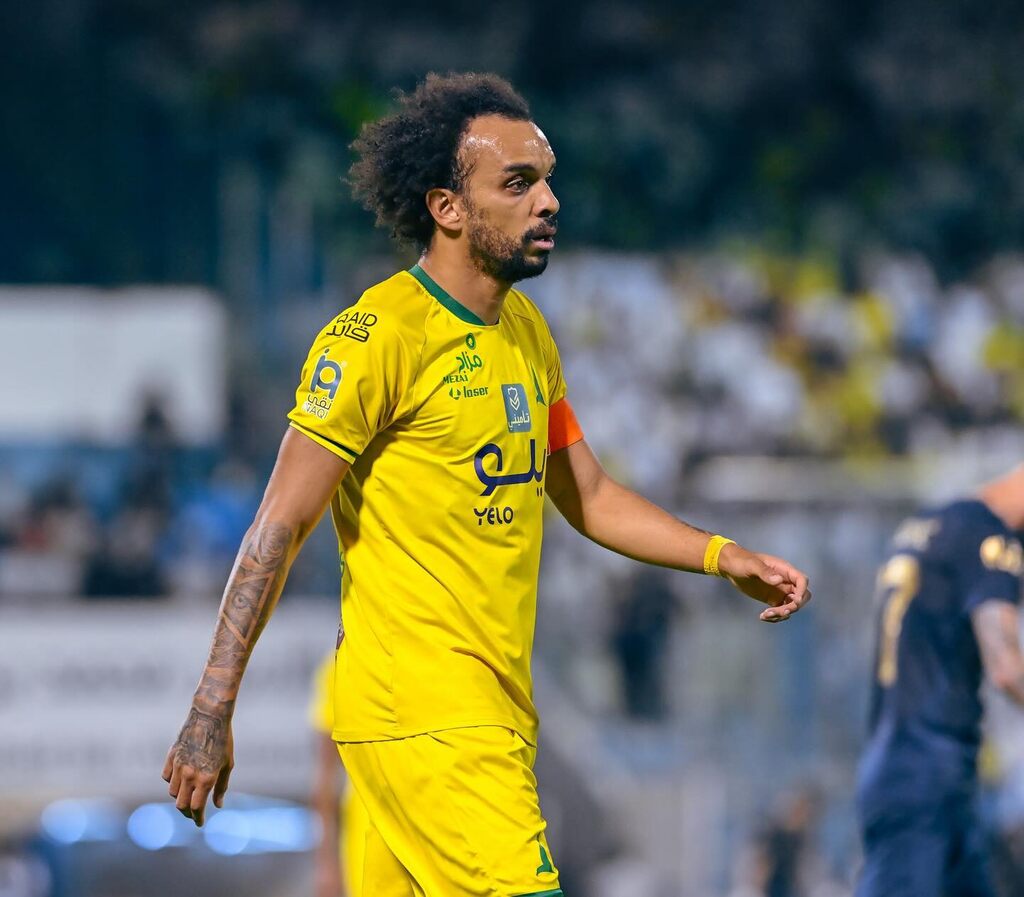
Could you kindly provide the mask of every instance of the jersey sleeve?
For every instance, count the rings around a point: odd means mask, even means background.
[[[357,304],[344,312],[321,331],[314,342],[302,371],[295,404],[288,416],[291,426],[350,463],[355,461],[375,435],[391,423],[401,400],[411,384],[412,363],[395,322],[384,313],[367,310]]]
[[[558,350],[549,329],[545,327],[547,337],[545,351],[546,359],[548,390],[550,401],[548,423],[548,452],[553,453],[569,446],[583,439],[583,433],[573,410],[566,397],[567,391]]]
[[[308,713],[310,725],[315,731],[330,735],[333,729],[334,719],[334,678],[335,656],[333,652],[320,663],[314,674]]]
[[[566,397],[567,390],[560,359],[560,355],[556,344],[545,322],[545,331],[546,335],[545,354],[549,407],[553,407]]]
[[[960,591],[963,596],[965,609],[970,612],[986,601],[1002,601],[1014,604],[1020,604],[1021,575],[1024,570],[1024,555],[1020,541],[1006,530],[993,524],[972,526],[969,537],[964,540],[964,554],[958,567],[960,572]]]

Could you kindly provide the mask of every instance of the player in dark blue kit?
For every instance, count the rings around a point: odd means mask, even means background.
[[[983,836],[973,811],[982,706],[979,694],[983,673],[1019,704],[1024,705],[1024,658],[1021,651],[1018,614],[1023,549],[1014,531],[1024,528],[1024,467],[986,486],[977,497],[926,511],[903,522],[892,539],[889,556],[878,574],[879,613],[869,738],[859,769],[857,794],[866,858],[856,897],[994,897]]]

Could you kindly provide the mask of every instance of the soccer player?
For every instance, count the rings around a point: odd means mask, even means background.
[[[333,737],[369,818],[362,886],[367,895],[560,895],[558,873],[547,840],[532,770],[538,727],[530,676],[544,494],[585,537],[646,563],[724,576],[742,592],[765,605],[761,620],[783,622],[810,598],[806,576],[790,564],[685,524],[609,478],[587,445],[568,401],[557,349],[541,313],[513,284],[543,272],[555,243],[559,205],[551,186],[556,156],[523,100],[504,80],[488,75],[429,76],[393,113],[365,127],[356,143],[351,183],[383,226],[421,251],[418,263],[368,290],[320,331],[307,360],[273,474],[227,584],[206,667],[163,773],[178,808],[201,826],[208,796],[221,805],[232,765],[231,721],[242,673],[302,543],[329,503],[341,547],[344,638],[336,657],[337,701]]]
[[[982,709],[979,692],[983,672],[1016,703],[1024,705],[1024,659],[1019,638],[1018,608],[1023,547],[1014,532],[1024,528],[1024,471],[1022,467],[984,487],[977,497],[923,512],[903,522],[892,538],[890,553],[877,578],[880,603],[869,739],[860,764],[857,795],[865,849],[865,862],[857,897],[994,897],[981,830],[973,810]]]

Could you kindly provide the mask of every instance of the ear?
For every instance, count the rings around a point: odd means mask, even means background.
[[[448,188],[433,188],[427,192],[425,199],[428,209],[439,228],[450,231],[457,231],[461,229],[463,222],[463,212],[456,193]]]

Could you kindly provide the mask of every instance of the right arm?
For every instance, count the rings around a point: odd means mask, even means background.
[[[1000,600],[983,601],[972,611],[971,618],[986,675],[994,685],[1019,705],[1024,706],[1024,653],[1021,648],[1019,611],[1016,605]]]
[[[241,679],[256,642],[276,606],[291,564],[349,468],[349,463],[290,427],[283,438],[275,467],[254,521],[244,538],[225,589],[207,661],[183,727],[167,755],[163,776],[180,812],[202,826],[206,800],[212,791],[214,804],[221,807],[233,763],[231,722]]]

